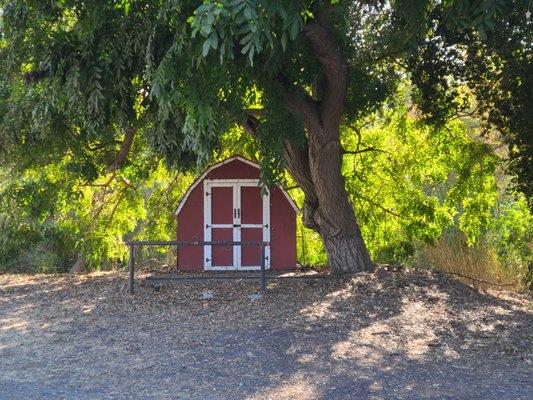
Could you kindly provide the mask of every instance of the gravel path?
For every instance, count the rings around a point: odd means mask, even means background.
[[[0,275],[0,399],[355,399],[533,399],[533,365],[531,355],[533,334],[532,301],[528,295],[504,294],[481,294],[452,280],[428,272],[402,271],[379,278],[369,273],[339,282],[324,281],[270,283],[267,296],[253,301],[249,296],[257,292],[257,284],[240,282],[166,286],[159,289],[142,283],[133,297],[125,292],[125,276],[114,273],[102,273],[83,276],[44,276]],[[213,292],[213,299],[203,299],[207,291]]]

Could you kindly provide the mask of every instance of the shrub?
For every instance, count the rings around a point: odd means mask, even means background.
[[[491,239],[490,235],[485,235],[473,244],[469,244],[463,235],[457,229],[451,229],[433,244],[423,244],[418,246],[410,262],[416,266],[432,268],[457,275],[459,279],[475,286],[487,288],[521,289],[531,287],[531,276],[527,274],[528,267],[531,268],[526,259],[520,257],[515,253],[504,255],[499,254],[499,250]],[[470,278],[474,278],[479,281],[473,282]],[[494,283],[488,285],[486,282]]]

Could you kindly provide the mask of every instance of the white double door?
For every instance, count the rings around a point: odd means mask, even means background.
[[[218,180],[204,180],[204,241],[265,242],[270,242],[270,193],[263,193],[259,185],[259,180],[253,179],[241,179],[233,180],[220,179]],[[224,246],[206,245],[204,249],[204,270],[259,270],[261,266],[261,247],[241,245]],[[270,267],[270,247],[265,246],[265,269]]]

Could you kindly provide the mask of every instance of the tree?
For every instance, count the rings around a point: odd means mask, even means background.
[[[70,195],[72,200],[82,196],[80,187],[93,187],[88,216],[79,216],[78,222],[85,238],[99,235],[98,226],[101,220],[108,218],[105,207],[117,208],[116,201],[124,203],[124,197],[132,196],[131,171],[123,172],[125,165],[137,167],[137,173],[150,170],[137,159],[137,165],[129,161],[133,147],[142,148],[139,131],[145,124],[139,92],[142,88],[142,81],[138,78],[144,69],[144,58],[134,50],[142,45],[142,38],[129,37],[123,42],[114,41],[117,37],[126,36],[126,32],[143,27],[140,13],[131,18],[122,18],[124,14],[119,10],[114,14],[104,7],[100,10],[97,3],[76,6],[76,2],[66,3],[63,7],[43,2],[6,2],[4,7],[5,37],[0,46],[3,71],[0,87],[6,94],[0,101],[0,114],[3,157],[6,163],[23,177],[27,170],[57,163],[59,173],[65,173],[65,185],[60,189]],[[89,250],[85,248],[96,241],[87,240],[78,247],[78,255],[71,268],[71,272],[79,272],[84,268]],[[79,214],[86,211],[80,203],[72,201],[79,207]]]
[[[428,114],[430,122],[441,121],[455,115],[466,107],[471,106],[470,114],[485,121],[480,135],[502,139],[507,147],[508,172],[513,175],[514,187],[525,194],[531,208],[533,204],[533,123],[529,115],[533,105],[532,79],[533,75],[533,20],[531,16],[531,2],[523,0],[471,1],[442,1],[444,8],[436,7],[428,12],[429,31],[424,42],[420,43],[410,60],[410,68],[414,83],[420,88],[417,102],[422,110]],[[473,106],[467,101],[464,89],[461,96],[459,90],[465,83],[475,98]]]
[[[304,193],[303,224],[317,231],[325,244],[332,271],[338,273],[371,270],[372,264],[346,191],[341,170],[343,154],[340,137],[341,126],[350,126],[377,109],[392,91],[402,74],[410,73],[420,92],[414,99],[430,124],[437,126],[469,106],[459,89],[467,84],[485,114],[499,115],[493,106],[494,94],[503,91],[510,97],[517,92],[521,108],[531,99],[524,88],[532,49],[523,37],[529,34],[530,22],[515,28],[526,9],[525,1],[419,1],[415,0],[379,1],[245,0],[198,1],[112,0],[50,2],[2,0],[5,37],[2,47],[4,89],[9,93],[3,100],[4,107],[17,102],[35,122],[35,114],[48,122],[32,129],[42,141],[74,131],[78,138],[67,147],[69,152],[93,141],[102,145],[131,129],[131,121],[137,121],[149,143],[174,166],[182,168],[205,162],[220,145],[221,136],[233,123],[241,126],[260,142],[264,183],[279,179],[285,166]],[[508,129],[512,153],[528,159],[530,127],[516,126],[514,108],[497,122]],[[502,51],[496,38],[509,23],[504,35],[514,37],[512,53]],[[482,61],[494,66],[494,75],[474,73]],[[507,77],[508,65],[518,63],[518,80]],[[28,132],[26,119],[15,132]],[[8,118],[3,136],[12,135]],[[525,183],[528,173],[519,175]]]

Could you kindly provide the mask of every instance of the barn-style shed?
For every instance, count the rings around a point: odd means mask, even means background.
[[[296,217],[298,209],[291,197],[279,186],[272,187],[268,193],[262,193],[259,183],[260,168],[258,164],[239,156],[233,156],[213,165],[195,180],[179,203],[176,213],[177,223],[177,241],[259,241],[270,242],[265,251],[265,268],[275,270],[289,270],[296,268]],[[258,246],[200,246],[180,247],[178,251],[178,268],[185,271],[202,270],[259,270],[261,266],[261,252]]]

